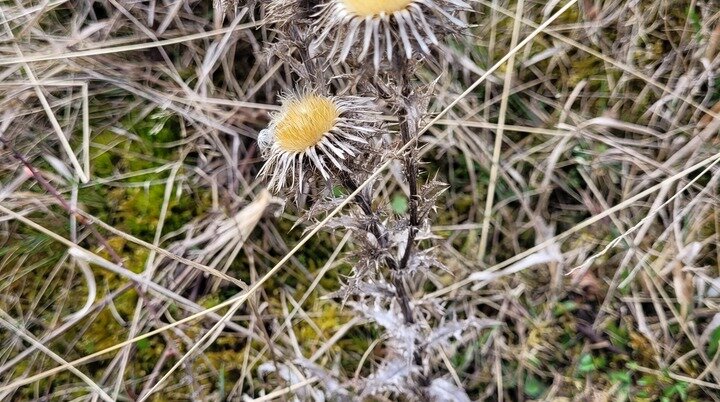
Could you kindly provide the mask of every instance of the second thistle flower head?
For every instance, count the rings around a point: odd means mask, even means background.
[[[380,118],[371,98],[365,98],[349,96],[328,96],[310,92],[289,95],[284,98],[279,112],[273,115],[268,127],[259,134],[258,144],[267,162],[259,173],[268,178],[269,186],[276,193],[287,187],[301,191],[306,177],[318,173],[323,179],[328,180],[336,173],[342,171],[351,171],[365,151],[369,148],[369,138],[380,134]]]
[[[343,62],[350,56],[357,61],[361,61],[372,52],[375,69],[378,70],[383,59],[392,61],[395,52],[403,52],[396,57],[412,58],[418,51],[429,56],[430,46],[439,44],[438,36],[458,28],[465,28],[466,24],[454,15],[459,11],[471,9],[469,5],[461,0],[329,0],[316,15],[315,30],[316,38],[311,45],[311,53],[317,53],[325,47],[331,60],[338,56],[337,61]]]

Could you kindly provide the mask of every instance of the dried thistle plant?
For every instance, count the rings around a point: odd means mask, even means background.
[[[311,221],[339,204],[332,186],[341,185],[349,192],[355,192],[361,185],[370,184],[352,201],[356,207],[333,219],[324,228],[330,230],[345,229],[352,233],[354,252],[346,257],[353,265],[352,275],[334,295],[346,305],[383,330],[387,354],[384,361],[365,379],[345,381],[328,372],[321,374],[326,383],[336,384],[326,393],[339,397],[354,395],[361,399],[388,393],[401,394],[424,400],[469,400],[464,391],[438,375],[438,350],[452,338],[461,340],[465,332],[491,325],[491,321],[470,317],[463,319],[444,317],[443,307],[432,300],[418,301],[414,296],[433,271],[445,268],[430,246],[433,239],[429,229],[434,204],[446,185],[434,180],[421,181],[420,162],[416,148],[420,124],[426,112],[425,87],[413,80],[420,56],[430,56],[430,46],[437,45],[441,37],[450,31],[448,24],[457,29],[467,26],[455,14],[470,7],[460,0],[410,0],[374,1],[333,0],[315,6],[307,1],[277,0],[267,5],[271,19],[279,25],[279,41],[293,44],[272,48],[289,50],[275,56],[288,62],[303,84],[284,99],[282,107],[257,139],[267,163],[260,172],[273,192],[299,195],[312,190],[318,195],[304,217]],[[408,190],[408,212],[400,217],[392,213],[387,203],[374,199],[375,183],[366,183],[368,162],[378,157],[396,159],[402,166]],[[366,83],[358,96],[334,95],[332,66],[347,59],[353,50],[361,50],[353,59],[361,62],[373,47],[375,75],[368,69],[355,69],[349,81]],[[399,121],[395,127],[382,125],[376,104],[386,113],[396,115]],[[379,152],[381,138],[392,138],[389,152]],[[318,367],[305,364],[309,371],[318,376]],[[372,94],[381,95],[383,102],[367,97]],[[297,15],[296,19],[280,17],[289,13]]]

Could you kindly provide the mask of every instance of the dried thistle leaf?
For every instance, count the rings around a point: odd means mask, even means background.
[[[428,388],[427,392],[434,402],[469,402],[471,401],[466,392],[449,381],[442,378],[437,378],[433,380]]]
[[[405,361],[401,359],[392,359],[383,362],[374,374],[363,383],[361,397],[366,397],[380,394],[386,392],[402,392],[408,389],[410,384],[410,378],[419,371],[417,367],[409,364]]]

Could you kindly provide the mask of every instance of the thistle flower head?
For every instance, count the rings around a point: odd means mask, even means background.
[[[378,16],[383,13],[391,13],[405,9],[414,1],[412,0],[342,0],[341,2],[346,5],[347,10],[354,14],[359,16],[370,17]]]
[[[296,188],[301,192],[306,175],[318,173],[325,180],[329,180],[334,172],[343,171],[350,171],[355,159],[368,149],[369,139],[380,133],[380,121],[372,99],[346,96],[333,97],[313,93],[289,94],[284,99],[280,111],[273,115],[268,127],[259,134],[258,143],[266,162],[259,174],[268,178],[269,187],[277,193],[285,187]]]
[[[275,137],[280,148],[289,152],[301,152],[315,145],[322,140],[329,131],[333,128],[335,121],[339,116],[337,107],[330,98],[314,95],[310,95],[300,99],[294,99],[286,104],[284,114],[275,127]]]
[[[391,62],[397,51],[402,53],[396,56],[411,59],[417,53],[430,55],[430,46],[439,44],[438,37],[454,29],[463,28],[467,25],[454,15],[460,10],[466,10],[471,7],[462,0],[331,0],[324,4],[315,16],[314,28],[316,39],[311,43],[310,50],[314,55],[326,50],[329,58],[338,62],[343,62],[349,58],[359,61],[364,60],[372,52],[374,66],[377,71],[383,59]]]

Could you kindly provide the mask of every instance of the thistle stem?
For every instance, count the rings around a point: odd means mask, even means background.
[[[411,324],[415,323],[410,304],[410,300],[401,276],[399,274],[401,266],[392,255],[386,254],[385,259],[385,263],[393,274],[393,284],[396,289],[396,294],[400,305],[404,320],[406,324]],[[381,249],[386,249],[388,244],[387,230],[377,218],[372,208],[371,203],[367,196],[363,194],[359,194],[354,201],[360,208],[371,220],[368,230],[376,239]],[[340,179],[344,187],[352,192],[359,188],[357,184],[347,172],[340,172]]]
[[[406,59],[399,57],[397,72],[397,82],[399,86],[399,107],[398,112],[399,124],[402,146],[414,142],[403,155],[405,174],[409,189],[408,210],[408,235],[405,250],[400,261],[399,272],[407,270],[410,258],[415,250],[415,242],[420,223],[418,208],[420,200],[418,192],[418,178],[419,174],[417,150],[418,124],[420,113],[417,103],[413,96],[413,86],[410,78],[412,74],[411,67]],[[419,344],[413,356],[416,366],[422,366],[422,358],[423,350]],[[421,373],[417,378],[418,384],[424,387],[429,385],[429,380],[427,376]],[[397,275],[397,279],[400,283],[400,288],[405,289],[401,276]]]
[[[411,146],[406,152],[403,158],[406,179],[409,187],[409,199],[408,204],[409,224],[407,244],[404,254],[400,262],[400,270],[406,269],[412,252],[419,225],[418,206],[419,199],[418,194],[418,177],[417,150],[416,146]],[[398,81],[400,88],[401,105],[399,109],[400,132],[403,145],[417,140],[418,130],[417,116],[419,116],[419,112],[416,105],[410,98],[412,94],[412,85],[408,79],[410,72],[406,61],[403,59],[399,62],[398,75]]]
[[[401,138],[403,145],[417,140],[418,130],[418,118],[420,114],[417,105],[412,99],[413,87],[410,81],[411,69],[407,61],[403,58],[399,58],[397,64],[397,82],[399,86],[399,124]],[[410,258],[413,252],[419,224],[418,205],[419,200],[418,191],[418,176],[417,151],[416,146],[411,146],[405,153],[403,160],[406,178],[409,187],[408,214],[408,234],[405,249],[397,270],[401,273],[407,269]],[[402,277],[397,275],[401,288],[405,289]]]

